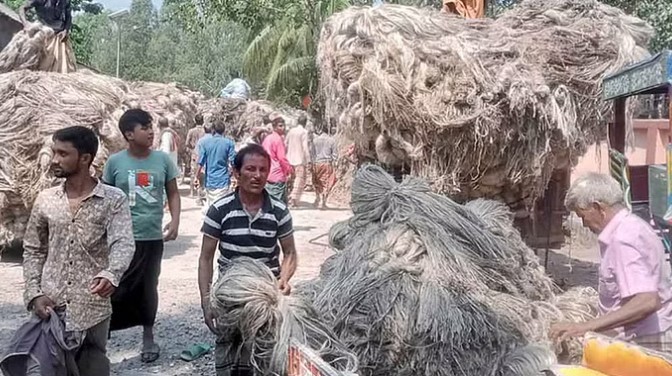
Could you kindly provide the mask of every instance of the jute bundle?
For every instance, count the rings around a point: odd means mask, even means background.
[[[594,295],[572,293],[565,299],[545,273],[534,253],[526,247],[513,227],[511,212],[503,204],[481,199],[462,206],[441,195],[432,193],[428,184],[412,177],[399,184],[379,167],[368,165],[358,171],[352,186],[352,219],[333,227],[330,239],[339,250],[324,263],[318,279],[301,285],[299,294],[306,299],[311,299],[323,318],[346,345],[359,357],[361,375],[538,375],[540,369],[555,361],[554,351],[563,356],[577,356],[563,353],[563,349],[578,350],[571,344],[554,343],[547,337],[550,324],[561,320],[584,321],[594,316]]]
[[[0,246],[22,238],[34,199],[39,191],[54,184],[54,179],[48,174],[51,157],[51,137],[56,130],[69,126],[81,125],[93,129],[100,138],[99,152],[94,161],[94,169],[100,172],[109,155],[124,148],[126,143],[118,128],[118,120],[126,109],[145,106],[156,120],[162,116],[177,119],[170,124],[183,133],[195,113],[195,94],[164,84],[128,84],[121,80],[88,72],[81,72],[65,74],[24,70],[0,74]]]
[[[284,296],[280,293],[277,280],[268,267],[258,261],[247,258],[240,258],[233,261],[221,275],[211,291],[211,303],[217,318],[217,325],[221,336],[228,339],[241,338],[239,346],[231,345],[230,351],[238,352],[242,346],[247,347],[252,355],[251,364],[263,375],[285,375],[287,371],[290,341],[294,340],[316,351],[319,356],[333,367],[340,371],[353,372],[357,371],[357,360],[324,324],[310,304],[303,300],[292,296]]]
[[[274,112],[279,112],[283,116],[288,127],[292,127],[296,124],[298,116],[298,111],[287,108],[279,108],[270,102],[261,100],[257,101],[248,101],[240,99],[230,98],[215,98],[201,102],[200,109],[206,123],[210,122],[213,116],[217,115],[225,120],[228,120],[226,134],[236,141],[241,141],[248,137],[252,129],[264,126],[263,118]]]
[[[40,66],[42,62],[47,56],[47,49],[49,42],[55,35],[53,29],[42,25],[38,23],[32,23],[29,27],[22,30],[17,33],[10,42],[0,53],[0,73],[4,73],[16,70],[28,69],[33,70],[37,70]]]
[[[530,206],[544,190],[553,170],[574,164],[591,143],[605,139],[609,105],[601,99],[601,79],[606,75],[647,56],[646,46],[653,30],[642,21],[594,0],[526,0],[497,19],[465,19],[426,9],[393,5],[374,7],[352,7],[329,18],[322,30],[318,52],[321,89],[328,117],[338,121],[340,134],[356,144],[360,158],[409,167],[412,175],[428,179],[436,191],[447,193],[460,200],[483,197],[505,202],[511,206]]]

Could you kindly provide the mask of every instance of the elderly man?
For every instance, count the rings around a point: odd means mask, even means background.
[[[624,204],[624,194],[619,184],[607,175],[592,173],[579,178],[571,187],[566,196],[566,206],[581,218],[584,226],[599,235],[598,240],[600,248],[599,288],[599,300],[600,316],[593,320],[578,324],[560,323],[551,328],[551,336],[563,338],[581,336],[587,332],[603,332],[660,351],[672,351],[672,289],[670,265],[667,261],[661,240],[647,223],[627,210]]]

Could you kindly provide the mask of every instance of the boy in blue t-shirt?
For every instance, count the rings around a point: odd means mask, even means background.
[[[180,199],[177,182],[179,172],[177,167],[166,152],[152,150],[154,134],[151,114],[139,109],[132,109],[125,112],[119,120],[119,129],[128,143],[128,148],[111,156],[105,165],[103,179],[105,183],[122,189],[128,196],[132,216],[136,250],[132,263],[122,279],[118,288],[112,298],[113,312],[110,330],[120,330],[141,325],[143,329],[143,347],[141,361],[148,363],[153,362],[159,358],[160,347],[155,343],[153,330],[158,306],[158,285],[164,242],[176,239],[178,234],[180,210]],[[171,222],[162,230],[164,207],[164,191],[166,194],[171,215]]]

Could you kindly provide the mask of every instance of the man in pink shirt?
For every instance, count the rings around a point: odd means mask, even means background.
[[[273,132],[264,138],[262,145],[271,158],[271,168],[266,188],[271,196],[287,204],[287,181],[292,172],[292,167],[287,159],[285,145],[283,138],[285,131],[285,121],[279,113],[273,113],[269,116],[272,126]]]
[[[566,196],[566,206],[581,218],[585,227],[598,235],[600,250],[599,283],[598,287],[600,316],[593,320],[578,324],[560,323],[551,327],[551,336],[556,337],[570,337],[581,336],[587,332],[601,332],[657,350],[672,351],[672,294],[671,269],[661,241],[648,223],[628,211],[624,203],[624,194],[619,184],[608,175],[592,173],[579,178],[571,187]]]

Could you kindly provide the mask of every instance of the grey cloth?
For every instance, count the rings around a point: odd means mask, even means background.
[[[331,136],[323,133],[313,139],[313,163],[324,163],[333,162],[338,159],[338,150],[337,145],[335,139]]]
[[[65,325],[63,319],[64,311],[58,311],[58,314],[53,315],[47,320],[42,320],[34,316],[18,330],[11,342],[8,353],[0,362],[0,368],[5,376],[110,376],[110,363],[106,353],[106,347],[110,324],[110,318],[85,331],[71,332],[65,332]]]
[[[251,364],[251,352],[248,346],[244,344],[240,336],[234,336],[231,338],[219,338],[216,343],[215,352],[215,362],[216,376],[254,376],[257,374]]]
[[[236,78],[231,81],[220,93],[220,97],[225,98],[230,98],[246,100],[249,98],[251,91],[249,84],[243,79]]]
[[[7,354],[0,362],[0,368],[6,376],[25,376],[29,375],[52,376],[68,376],[68,369],[76,368],[73,353],[83,344],[85,332],[65,332],[65,325],[63,320],[64,312],[60,311],[56,314],[52,314],[48,320],[43,320],[34,315],[16,332],[9,346]]]

